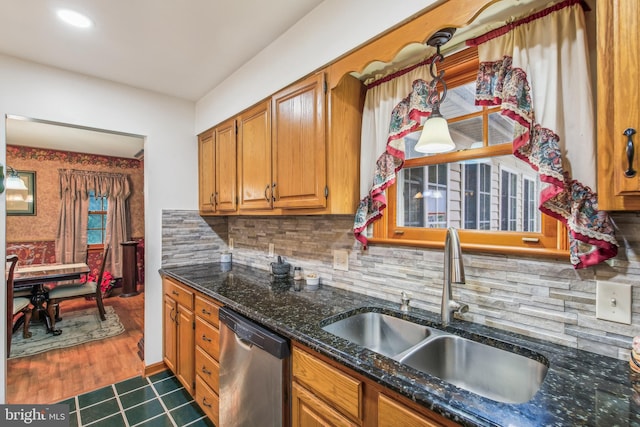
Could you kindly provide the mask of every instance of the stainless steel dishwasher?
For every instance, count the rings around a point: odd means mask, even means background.
[[[290,422],[289,410],[290,404],[290,395],[288,387],[290,367],[289,358],[290,354],[289,341],[282,337],[223,306],[219,311],[220,327],[220,358],[219,362],[220,372],[220,427],[288,426]]]

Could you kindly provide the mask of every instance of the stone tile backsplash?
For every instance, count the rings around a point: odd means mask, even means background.
[[[266,270],[274,259],[268,256],[269,243],[273,243],[276,253],[295,266],[319,273],[322,285],[338,287],[400,303],[400,291],[412,293],[411,305],[439,313],[443,275],[443,250],[379,245],[372,245],[364,252],[356,243],[351,232],[353,216],[200,217],[197,211],[163,211],[162,265],[166,267],[219,261],[220,253],[228,250],[229,238],[233,239],[233,262]],[[614,259],[593,268],[575,271],[568,261],[479,253],[463,253],[467,284],[453,286],[454,299],[469,305],[469,311],[461,317],[466,320],[621,359],[628,358],[632,337],[640,334],[640,289],[633,287],[632,325],[628,325],[595,319],[596,280],[608,280],[635,285],[640,282],[640,215],[635,213],[614,214],[621,253]],[[349,270],[344,271],[333,269],[333,253],[335,249],[348,250]]]

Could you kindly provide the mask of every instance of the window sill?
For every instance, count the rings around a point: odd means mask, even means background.
[[[462,252],[482,252],[506,255],[516,255],[569,260],[569,251],[565,249],[535,248],[523,247],[512,247],[467,243],[461,242]],[[439,249],[444,249],[444,240],[440,242],[432,241],[410,240],[405,239],[401,240],[378,238],[368,238],[368,244],[376,244],[396,246],[402,246]]]

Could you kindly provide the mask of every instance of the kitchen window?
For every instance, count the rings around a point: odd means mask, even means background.
[[[530,165],[511,154],[515,123],[499,113],[500,107],[476,106],[474,101],[477,64],[477,53],[466,52],[446,59],[444,64],[448,93],[440,109],[449,124],[450,131],[457,148],[455,152],[431,155],[416,152],[414,148],[420,135],[421,129],[405,137],[405,165],[397,174],[396,183],[387,189],[388,208],[383,212],[383,219],[374,223],[373,233],[369,238],[370,242],[395,243],[427,247],[441,247],[444,241],[446,227],[458,228],[460,239],[464,247],[495,252],[533,253],[554,256],[567,255],[567,240],[565,228],[553,218],[541,214],[538,208],[538,195],[542,185],[537,176],[532,176]]]

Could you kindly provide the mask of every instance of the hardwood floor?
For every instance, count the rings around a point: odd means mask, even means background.
[[[117,336],[68,348],[50,351],[36,355],[15,359],[7,360],[7,384],[6,397],[7,403],[45,404],[58,402],[69,397],[84,393],[143,374],[144,366],[138,355],[138,342],[143,336],[144,306],[144,292],[136,296],[123,299],[115,295],[104,300],[104,304],[113,306],[125,328],[125,332]],[[61,316],[74,309],[95,308],[95,302],[82,299],[77,299],[61,302]],[[40,324],[32,327],[42,327]]]

